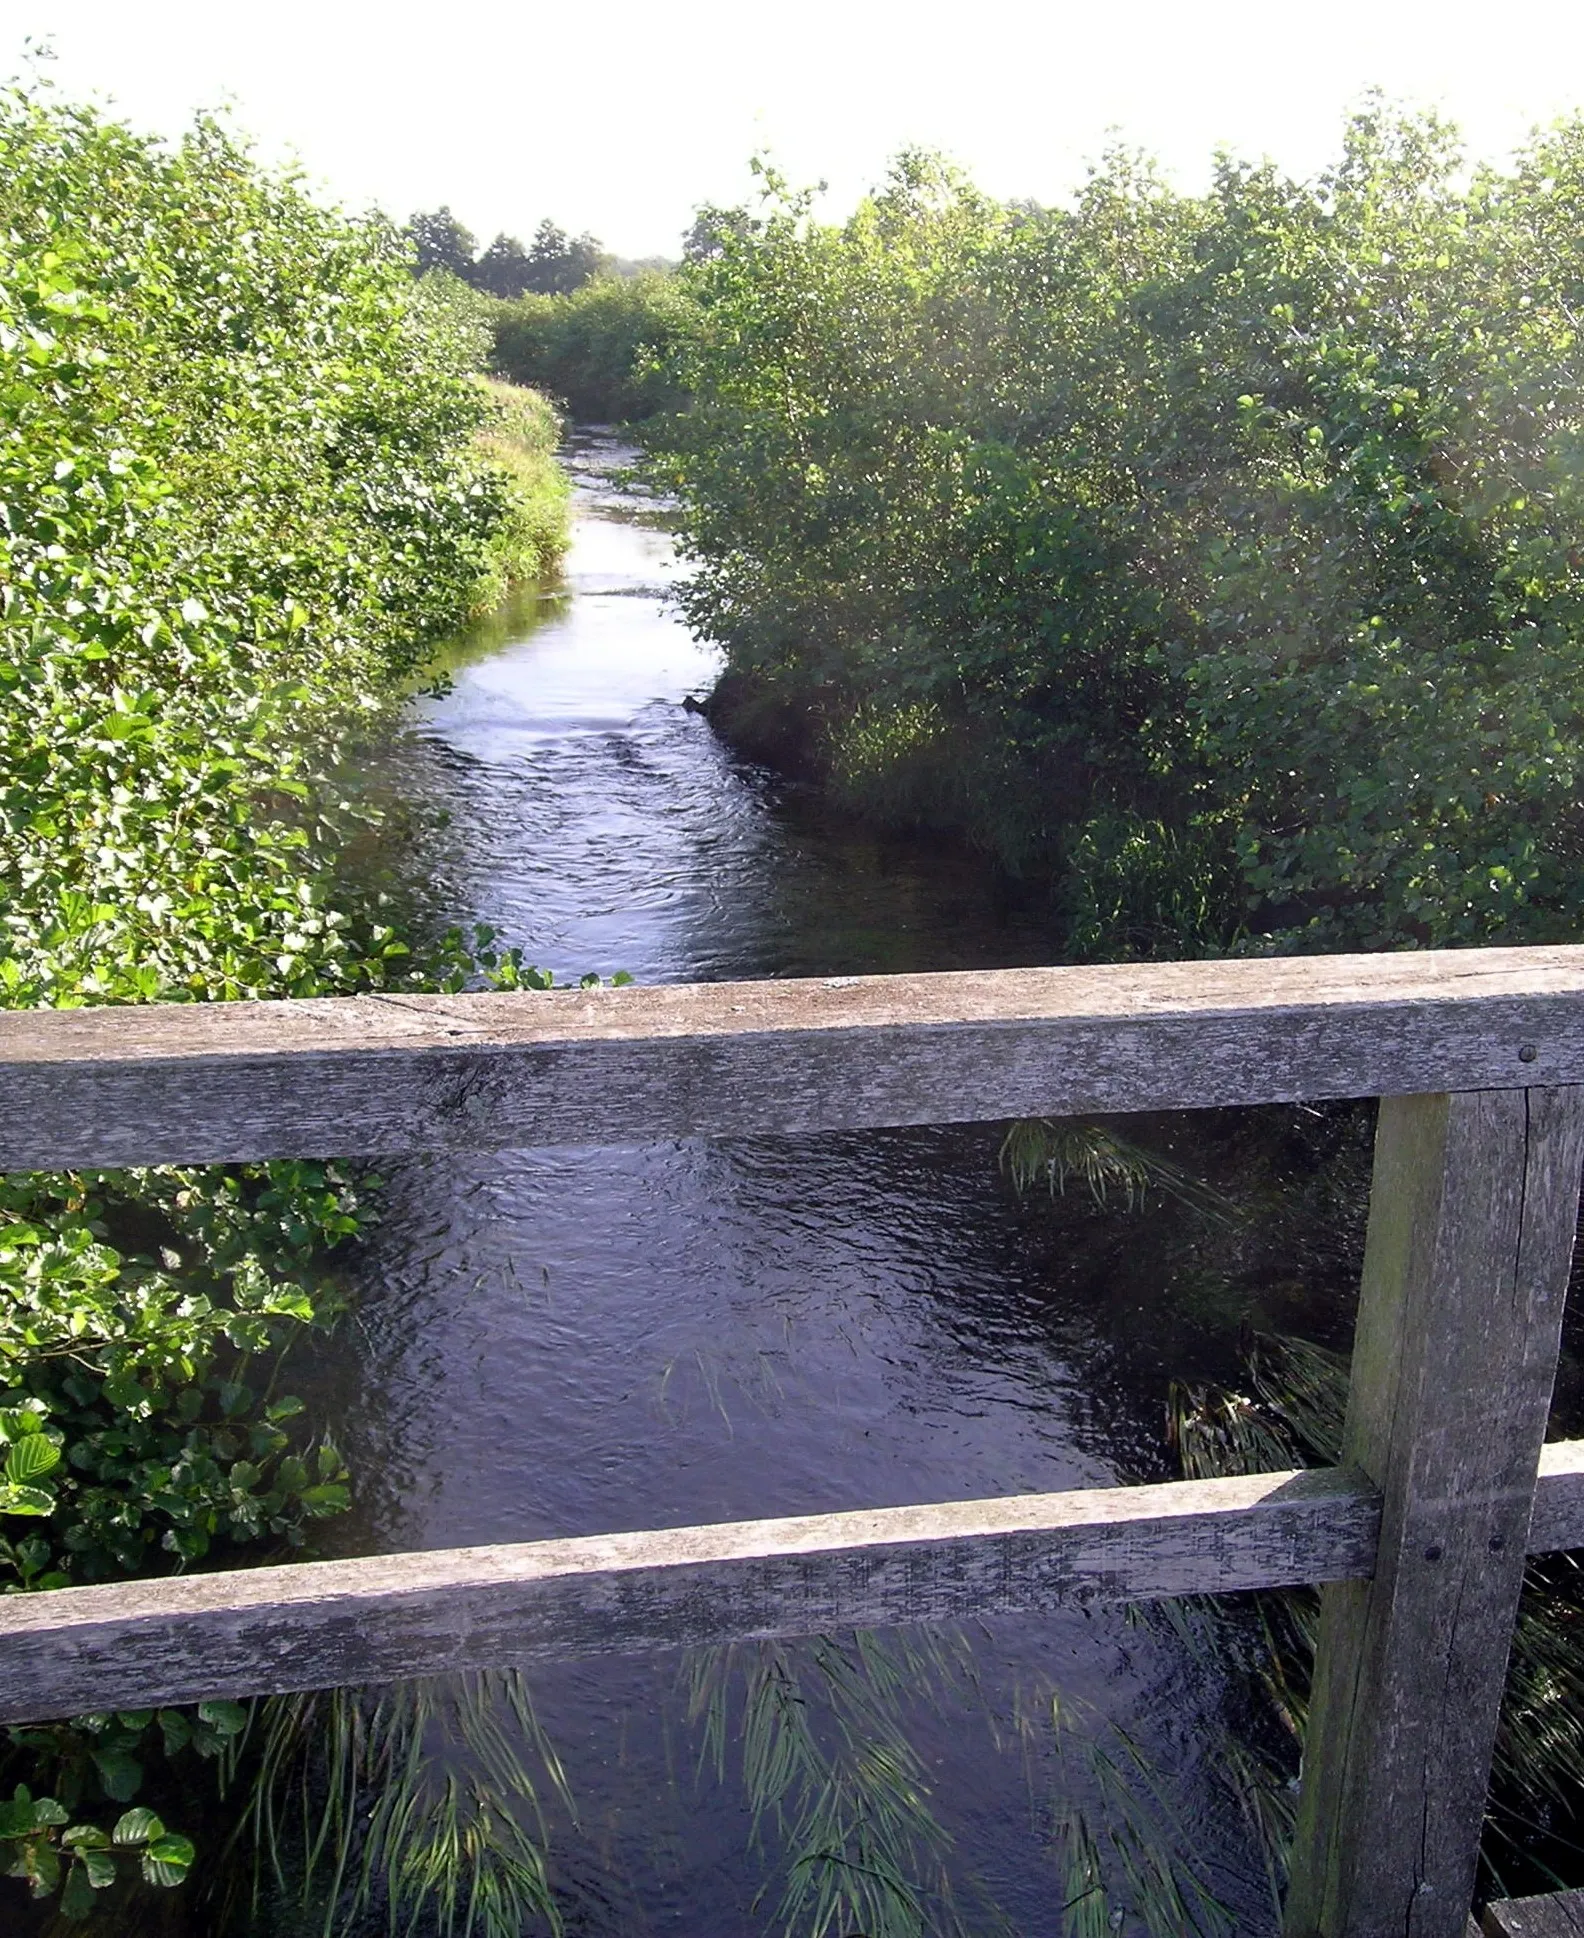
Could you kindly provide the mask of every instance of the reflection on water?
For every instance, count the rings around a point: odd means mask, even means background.
[[[1281,1261],[1264,1274],[1266,1307],[1228,1312],[1184,1211],[1163,1200],[1130,1217],[1077,1202],[1020,1206],[998,1176],[993,1128],[433,1158],[394,1170],[385,1222],[365,1262],[361,1312],[332,1361],[317,1368],[363,1487],[357,1513],[335,1531],[342,1551],[423,1547],[1057,1488],[1169,1473],[1160,1427],[1169,1374],[1230,1372],[1239,1320],[1281,1318],[1303,1289]],[[488,921],[558,972],[627,969],[646,981],[1005,964],[1040,960],[1041,936],[999,909],[993,885],[970,860],[852,833],[734,758],[683,700],[708,688],[715,664],[665,606],[675,567],[667,542],[604,477],[619,453],[588,443],[579,449],[581,514],[564,590],[521,601],[454,656],[450,692],[420,704],[413,743],[398,756],[400,784],[450,813],[434,891],[451,919]],[[1256,1931],[1253,1854],[1201,1779],[1199,1740],[1226,1694],[1173,1633],[1112,1609],[974,1627],[977,1685],[911,1719],[941,1813],[957,1834],[964,1890],[977,1877],[1019,1933],[1055,1933],[1058,1881],[1039,1837],[1054,1774],[1038,1706],[1053,1687],[1130,1730],[1164,1770],[1188,1832]],[[535,1676],[543,1716],[567,1763],[581,1818],[556,1830],[556,1866],[575,1930],[602,1938],[661,1931],[729,1938],[766,1928],[753,1903],[767,1873],[736,1790],[699,1779],[674,1660],[580,1664]],[[1020,1743],[1016,1711],[1037,1719]]]

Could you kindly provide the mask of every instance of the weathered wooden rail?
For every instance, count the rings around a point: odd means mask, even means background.
[[[1320,1650],[1286,1925],[1288,1938],[1464,1938],[1494,1731],[1526,1553],[1584,1546],[1584,1442],[1543,1446],[1584,1167],[1584,948],[1564,948],[445,997],[0,1014],[0,1168],[12,1170],[646,1140],[1348,1097],[1382,1098],[1344,1452],[1338,1470],[929,1505],[320,1563],[0,1598],[0,1722],[558,1657],[1300,1583],[1324,1584]]]

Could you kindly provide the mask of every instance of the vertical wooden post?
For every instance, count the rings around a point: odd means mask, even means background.
[[[1523,1570],[1533,1487],[1548,1414],[1575,1229],[1584,1138],[1584,1089],[1468,1093],[1382,1100],[1343,1458],[1370,1477],[1383,1495],[1382,1531],[1374,1579],[1326,1587],[1286,1920],[1286,1938],[1464,1938],[1473,1888],[1494,1736]]]

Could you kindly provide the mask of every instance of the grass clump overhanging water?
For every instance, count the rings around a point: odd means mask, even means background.
[[[1584,1793],[1584,1577],[1574,1554],[1532,1557],[1527,1568],[1501,1708],[1481,1850],[1480,1889],[1492,1898],[1576,1885],[1584,1853],[1579,1799]],[[1298,1773],[1318,1630],[1320,1595],[1312,1588],[1268,1592],[1169,1611],[1168,1616],[1202,1656],[1221,1663],[1252,1695],[1240,1735],[1227,1738],[1225,1767],[1266,1850],[1273,1922],[1278,1914],[1294,1822]],[[1178,1386],[1170,1394],[1170,1424],[1185,1474],[1192,1478],[1334,1464],[1340,1459],[1348,1379],[1347,1357],[1297,1338],[1263,1338],[1252,1353],[1244,1389]]]
[[[501,602],[515,581],[548,577],[559,566],[567,544],[571,484],[554,457],[563,427],[555,409],[540,391],[494,378],[481,379],[493,413],[476,435],[476,447],[510,484],[505,513],[489,545],[485,578],[472,604],[475,611],[487,611]]]
[[[516,1671],[487,1671],[373,1690],[339,1689],[275,1699],[255,1706],[250,1726],[229,1746],[223,1776],[236,1813],[227,1925],[268,1931],[285,1915],[325,1938],[366,1923],[408,1931],[421,1921],[443,1937],[520,1938],[526,1928],[562,1928],[543,1858],[545,1792],[570,1805],[564,1773],[536,1718],[526,1682]]]
[[[0,999],[15,1008],[309,995],[459,984],[475,967],[456,935],[419,947],[380,901],[343,894],[335,864],[350,840],[377,841],[377,816],[354,792],[355,756],[444,634],[513,578],[553,564],[566,530],[548,406],[476,377],[484,340],[468,315],[414,289],[395,233],[319,206],[290,175],[263,170],[225,126],[206,118],[172,146],[35,88],[0,95]],[[334,1319],[338,1296],[321,1260],[362,1228],[367,1186],[331,1164],[284,1163],[231,1168],[14,1176],[0,1182],[0,1582],[37,1589],[289,1551],[347,1503],[348,1476],[332,1441],[277,1384],[276,1357],[296,1334]],[[126,1891],[180,1882],[194,1848],[147,1807],[181,1799],[181,1770],[215,1760],[246,1719],[234,1704],[9,1733],[0,1749],[0,1867],[69,1916],[123,1917]]]

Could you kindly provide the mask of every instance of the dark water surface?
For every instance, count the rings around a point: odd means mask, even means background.
[[[1172,1475],[1162,1427],[1171,1377],[1235,1376],[1240,1328],[1285,1320],[1314,1299],[1305,1261],[1274,1248],[1227,1291],[1217,1234],[1166,1199],[1102,1211],[1081,1194],[1021,1204],[997,1171],[998,1126],[426,1159],[393,1170],[386,1218],[362,1270],[359,1314],[318,1374],[363,1491],[335,1538],[341,1551],[396,1550],[1058,1488]],[[1008,915],[973,859],[856,834],[731,754],[682,699],[706,691],[716,666],[665,603],[676,568],[666,538],[608,478],[616,448],[589,438],[574,448],[581,511],[563,593],[521,600],[458,650],[452,691],[420,704],[400,783],[448,812],[432,892],[450,919],[489,921],[558,973],[625,970],[651,981],[1012,965],[1049,958],[1033,923]],[[1203,1741],[1237,1695],[1168,1627],[1108,1610],[975,1625],[943,1695],[908,1711],[939,1815],[955,1836],[954,1878],[967,1930],[1057,1933],[1064,1885],[1047,1846],[1053,1799],[1086,1780],[1058,1759],[1048,1721],[1052,1691],[1114,1750],[1119,1727],[1144,1748],[1217,1889],[1251,1932],[1270,1928],[1248,1837],[1210,1782]],[[579,1817],[553,1823],[554,1868],[572,1931],[600,1938],[667,1932],[722,1938],[768,1930],[781,1885],[774,1838],[756,1850],[740,1785],[699,1772],[700,1734],[687,1715],[687,1667],[674,1659],[588,1663],[534,1675],[535,1700],[566,1765]],[[1152,1133],[1189,1164],[1210,1147],[1191,1120]]]

